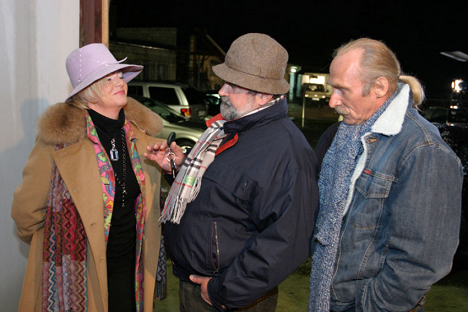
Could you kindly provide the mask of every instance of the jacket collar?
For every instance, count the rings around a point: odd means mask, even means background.
[[[374,124],[371,129],[372,132],[381,134],[389,136],[398,134],[401,131],[404,119],[409,105],[412,105],[412,98],[410,88],[408,84],[400,83],[397,91],[398,93],[389,105],[388,107],[377,120]]]
[[[255,128],[260,127],[274,120],[277,120],[287,116],[288,108],[286,99],[284,99],[269,107],[254,114],[243,117],[238,119],[227,121],[224,125],[224,130],[226,134],[230,134],[243,132]]]
[[[59,103],[49,107],[42,115],[37,122],[38,134],[38,140],[46,144],[71,144],[86,138],[86,111],[66,103]],[[126,118],[136,127],[141,131],[152,136],[156,136],[162,129],[163,123],[161,117],[137,101],[129,97],[127,105],[124,108]]]

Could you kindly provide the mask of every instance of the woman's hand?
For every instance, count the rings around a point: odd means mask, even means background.
[[[169,152],[169,149],[167,145],[167,141],[163,141],[157,143],[152,146],[147,146],[147,152],[143,155],[148,159],[154,161],[166,172],[172,172],[171,166],[167,156]],[[177,169],[182,165],[185,158],[185,156],[180,147],[174,142],[172,142],[170,147],[170,151],[175,155],[174,161]]]

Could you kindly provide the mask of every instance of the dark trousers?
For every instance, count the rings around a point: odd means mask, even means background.
[[[201,296],[201,289],[200,285],[194,285],[188,282],[180,281],[179,286],[179,290],[180,312],[219,312],[219,310],[204,301]],[[276,287],[250,305],[246,307],[229,311],[256,312],[274,312],[276,308],[278,296],[278,288]]]

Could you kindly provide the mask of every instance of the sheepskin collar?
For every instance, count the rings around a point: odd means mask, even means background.
[[[43,143],[48,144],[71,144],[86,138],[86,111],[66,103],[59,103],[50,107],[42,114],[37,123],[38,133],[37,139]],[[143,105],[132,98],[128,98],[128,103],[124,108],[125,116],[132,122],[132,126],[137,128],[148,135],[155,136],[162,130],[163,124],[161,117]]]
[[[385,111],[374,124],[371,130],[372,132],[377,133],[383,134],[389,136],[396,135],[401,131],[404,119],[409,105],[412,105],[412,99],[409,85],[407,84],[399,83],[398,94],[393,100]]]

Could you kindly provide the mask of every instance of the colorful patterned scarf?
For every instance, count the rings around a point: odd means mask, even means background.
[[[43,253],[42,296],[42,311],[87,311],[87,239],[83,224],[69,193],[54,162],[52,172],[51,189],[47,208],[44,229]],[[56,150],[65,147],[57,145]]]
[[[43,253],[43,311],[87,311],[87,239],[81,219],[54,162],[51,183],[51,190],[46,214]],[[144,175],[135,142],[136,138],[130,124],[126,118],[123,128],[126,134],[126,142],[133,169],[139,185],[141,192],[135,203],[136,224],[136,235],[135,295],[136,299],[137,311],[143,311],[143,279],[144,275],[142,253],[144,223],[146,208],[143,196],[145,190]],[[105,240],[107,244],[112,214],[115,190],[115,176],[105,150],[100,142],[90,115],[86,114],[88,138],[93,142],[101,178],[103,194],[103,209]],[[57,146],[58,150],[65,146]]]

